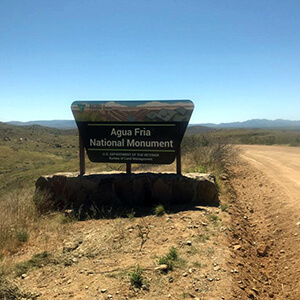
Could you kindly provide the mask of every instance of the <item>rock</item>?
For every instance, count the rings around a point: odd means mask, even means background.
[[[63,247],[63,253],[69,252],[73,251],[78,248],[79,244],[78,242],[70,242],[66,244]]]
[[[193,243],[189,240],[185,243],[189,246],[193,245],[191,244]]]
[[[163,271],[167,271],[168,269],[168,265],[164,264],[163,264],[159,265],[159,266],[154,269],[156,270]]]
[[[183,277],[187,277],[188,276],[188,272],[187,274],[186,272],[182,274]]]
[[[94,273],[94,271],[90,270],[88,271],[87,271],[86,275],[93,275]]]
[[[166,204],[181,204],[192,203],[196,205],[218,205],[219,203],[217,190],[214,176],[208,174],[190,173],[185,175],[171,174],[142,173],[136,174],[99,174],[78,176],[73,173],[62,173],[56,175],[42,176],[36,182],[36,188],[35,203],[39,211],[44,213],[51,210],[64,210],[72,209],[76,212],[80,209],[87,209],[93,205],[99,207],[106,206],[110,207],[124,205],[152,205],[157,203]]]
[[[106,293],[107,289],[101,289],[101,293]]]
[[[21,275],[22,280],[23,279],[27,278],[28,275],[24,273],[24,274]]]
[[[263,257],[267,256],[268,254],[268,252],[270,248],[268,245],[260,245],[257,249],[257,255]]]
[[[280,250],[280,253],[283,254],[285,253],[285,250]]]
[[[162,178],[158,178],[154,183],[153,185],[152,192],[152,197],[154,198],[154,202],[165,204],[166,204],[170,203],[171,199],[172,183],[168,180],[163,180]]]
[[[171,283],[174,281],[173,277],[170,277],[169,280],[170,284]]]
[[[219,271],[221,268],[219,266],[215,266],[217,267],[214,267],[214,271]]]
[[[219,175],[219,179],[223,181],[229,180],[229,175],[225,173],[223,173]]]
[[[297,221],[296,226],[300,226],[300,222],[298,222]]]
[[[234,245],[233,248],[234,251],[240,250],[242,247],[241,245]]]

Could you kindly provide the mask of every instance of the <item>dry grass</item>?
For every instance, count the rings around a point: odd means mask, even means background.
[[[2,197],[0,200],[0,253],[7,251],[12,252],[17,249],[20,245],[28,240],[30,228],[36,220],[37,218],[35,206],[33,202],[32,191],[26,190],[21,190],[19,191],[15,191]]]
[[[200,172],[204,173],[209,172],[213,172],[217,176],[227,170],[227,166],[232,163],[235,159],[239,150],[236,146],[230,143],[228,139],[224,138],[215,138],[211,136],[205,135],[194,135],[185,137],[182,147],[184,165],[186,172]]]

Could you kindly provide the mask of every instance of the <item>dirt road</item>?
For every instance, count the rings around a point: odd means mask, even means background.
[[[237,284],[236,294],[238,299],[246,295],[240,291],[246,291],[248,297],[262,299],[300,299],[300,262],[299,258],[300,244],[300,148],[277,146],[241,146],[240,163],[233,168],[232,184],[236,194],[236,202],[233,206],[233,226],[236,226],[236,249],[239,249],[235,258],[235,263],[243,266],[243,271],[236,276]]]
[[[242,146],[243,152],[242,156],[257,168],[262,171],[275,182],[285,190],[293,209],[300,210],[300,148],[294,147],[270,146]]]

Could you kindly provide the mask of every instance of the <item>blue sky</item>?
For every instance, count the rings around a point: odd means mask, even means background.
[[[282,119],[300,120],[300,0],[159,0],[80,0],[41,1],[25,0],[1,0],[0,8],[0,121],[23,120],[73,119],[69,105],[75,100],[137,100],[190,99],[196,104],[191,123],[243,121],[254,118]]]

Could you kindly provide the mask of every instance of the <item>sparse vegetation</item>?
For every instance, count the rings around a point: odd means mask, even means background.
[[[10,283],[9,276],[18,276],[48,264],[57,263],[56,251],[62,247],[69,234],[68,230],[80,225],[82,232],[90,239],[81,243],[78,249],[90,252],[83,258],[96,257],[104,254],[110,264],[120,261],[118,268],[112,268],[104,275],[113,280],[129,279],[132,286],[138,289],[148,285],[145,274],[154,281],[166,279],[164,275],[146,271],[153,265],[146,265],[144,270],[139,266],[132,268],[137,262],[132,263],[131,256],[142,264],[147,256],[152,263],[166,264],[169,272],[176,268],[176,272],[169,273],[176,281],[177,269],[187,273],[189,268],[202,269],[201,273],[207,272],[207,266],[219,253],[214,235],[219,235],[220,216],[226,223],[226,214],[217,215],[218,212],[216,208],[199,211],[198,215],[193,211],[186,211],[179,218],[176,212],[168,218],[156,218],[166,213],[165,207],[160,204],[153,209],[151,206],[145,215],[137,208],[130,210],[120,209],[121,213],[117,213],[108,207],[91,207],[88,212],[81,209],[74,215],[65,215],[61,213],[43,213],[50,210],[45,205],[51,195],[37,194],[33,200],[34,181],[41,175],[58,172],[78,170],[78,138],[76,131],[64,131],[39,128],[15,128],[7,126],[4,131],[0,131],[0,198],[0,264],[11,258],[10,274],[0,275],[0,299],[16,299],[25,297],[16,286]],[[201,172],[213,172],[218,180],[218,174],[224,174],[228,164],[232,162],[237,152],[234,144],[244,141],[246,143],[282,143],[300,146],[299,132],[294,132],[251,130],[216,130],[218,131],[192,136],[185,136],[182,148],[182,171]],[[94,164],[87,161],[87,171],[124,170],[125,166],[121,164]],[[72,224],[78,220],[90,220],[95,218],[103,219],[97,223],[102,230],[92,227],[86,228],[84,222]],[[189,234],[193,245],[187,246],[184,238],[179,238],[182,231]],[[28,260],[15,264],[26,254],[40,252]],[[176,245],[167,252],[155,251],[157,244],[169,249],[170,245]],[[145,170],[158,167],[149,165],[133,165],[133,171],[141,167]],[[216,182],[222,195],[224,191],[224,182],[221,178]],[[192,229],[186,219],[193,214],[200,219],[192,222]],[[160,166],[158,171],[174,170],[174,164],[170,166]],[[220,211],[227,211],[229,205],[221,203]],[[236,232],[236,227],[225,224],[229,231]],[[130,257],[127,265],[119,258],[121,257]],[[73,259],[81,260],[75,250]],[[64,254],[60,250],[59,255],[70,255],[71,251]],[[179,296],[191,296],[187,293],[182,295],[183,288]],[[189,272],[187,278],[195,277],[200,274],[190,276]],[[100,239],[93,243],[92,238]],[[87,226],[95,221],[88,221]],[[28,247],[32,251],[26,253]],[[25,250],[24,255],[19,249]],[[37,244],[40,249],[36,252]],[[161,253],[168,253],[161,257]],[[36,270],[31,273],[43,271]],[[8,140],[3,139],[7,136]]]
[[[300,146],[300,133],[299,129],[218,129],[213,131],[204,133],[193,131],[195,136],[201,136],[201,145],[206,146],[211,139],[216,139],[227,140],[231,144],[245,144],[268,145],[279,145]],[[186,137],[190,138],[191,134]]]
[[[203,234],[202,234],[198,236],[197,239],[199,242],[204,243],[208,240],[209,240],[209,235]]]
[[[207,255],[210,257],[211,256],[215,253],[215,251],[213,247],[208,247],[207,251]]]
[[[59,220],[60,224],[66,224],[74,222],[77,220],[75,215],[69,214],[62,214],[60,215],[59,216]]]
[[[225,170],[227,165],[231,163],[236,154],[237,150],[230,142],[228,138],[222,138],[211,135],[205,134],[207,135],[196,135],[186,136],[182,144],[182,151],[186,158],[190,163],[187,162],[188,166],[190,164],[194,170],[198,169],[202,171],[213,171],[217,175],[221,173]]]
[[[210,221],[216,222],[215,221],[219,220],[219,217],[216,215],[209,215],[209,217]]]
[[[228,207],[228,204],[224,203],[226,204],[221,204],[220,207],[223,212],[226,211],[227,211]]]
[[[163,216],[165,213],[165,209],[163,205],[160,204],[156,206],[155,209],[155,215],[158,216]]]
[[[0,253],[4,250],[14,251],[20,244],[26,242],[29,237],[29,229],[33,224],[37,216],[34,204],[32,200],[32,195],[30,191],[26,190],[21,190],[10,193],[0,199]]]
[[[134,220],[135,212],[132,208],[132,210],[126,213],[126,216],[130,219],[132,220],[133,218]]]
[[[12,282],[7,280],[1,273],[0,276],[0,299],[7,300],[25,299],[29,299],[31,295],[20,290],[18,286]]]
[[[173,270],[174,266],[174,262],[178,260],[178,253],[176,248],[175,247],[171,247],[168,254],[167,254],[163,256],[158,259],[158,264],[161,265],[163,264],[167,265],[167,270]]]
[[[24,243],[28,241],[29,235],[27,231],[22,229],[18,230],[17,230],[15,234],[16,236],[16,238],[19,242]]]
[[[50,258],[49,253],[45,251],[46,252],[39,253],[33,256],[30,260],[16,264],[15,272],[16,276],[20,276],[25,273],[27,273],[30,269],[35,268],[39,268],[49,263],[50,262]]]
[[[132,285],[137,288],[141,288],[145,282],[145,281],[142,275],[143,271],[141,267],[140,269],[140,266],[137,266],[134,271],[129,274],[131,285]]]

